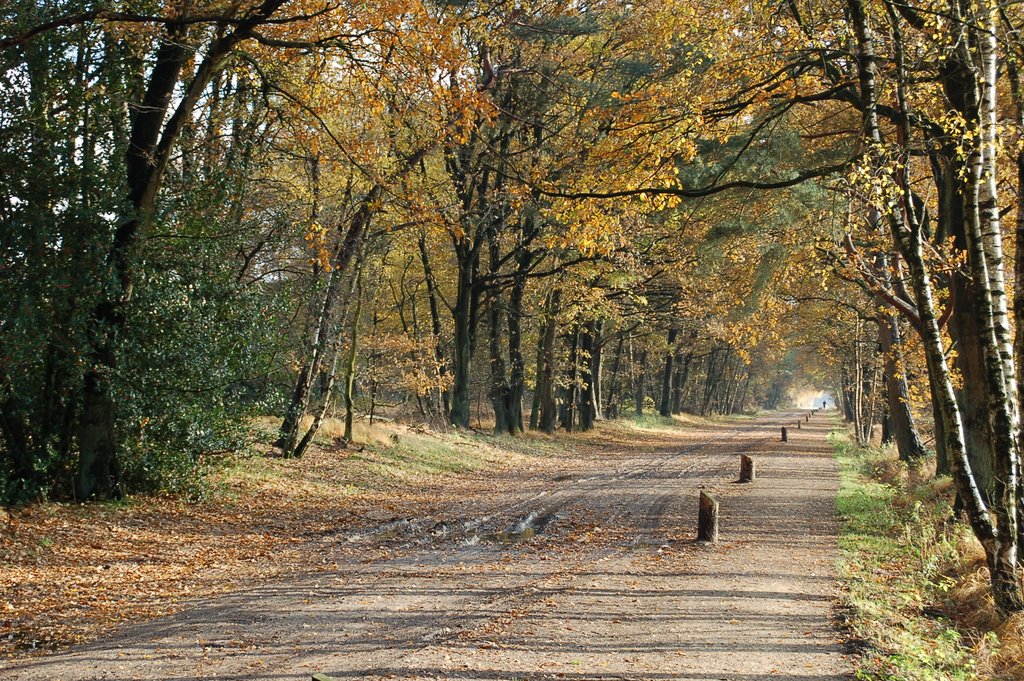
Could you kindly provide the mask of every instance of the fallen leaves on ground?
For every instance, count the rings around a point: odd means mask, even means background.
[[[621,432],[612,428],[585,436],[565,437],[558,441],[538,436],[534,450],[520,441],[492,445],[505,450],[505,460],[473,473],[382,478],[370,452],[356,459],[337,447],[316,448],[300,460],[247,459],[216,474],[210,485],[217,492],[204,502],[189,502],[178,498],[140,497],[116,504],[40,504],[13,511],[0,533],[0,656],[17,658],[90,640],[127,622],[138,622],[178,611],[191,599],[205,598],[304,571],[330,569],[348,532],[401,517],[451,514],[458,516],[468,501],[500,498],[512,491],[546,483],[552,471],[567,470],[593,456],[616,456],[610,445],[632,449],[664,445],[664,433]],[[616,541],[615,533],[583,527],[580,537],[586,543]],[[380,557],[372,551],[361,559]]]

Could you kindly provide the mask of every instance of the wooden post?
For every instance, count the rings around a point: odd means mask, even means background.
[[[742,483],[747,483],[754,482],[756,475],[756,469],[754,460],[749,455],[741,455],[740,464],[740,476],[739,481]]]
[[[781,430],[781,441],[783,442],[787,442],[788,440],[788,432],[786,427],[782,427]]]
[[[797,428],[798,430],[801,429],[801,422],[798,420],[796,423]]]
[[[809,422],[810,414],[806,414],[805,417],[805,421]]]
[[[718,503],[712,496],[701,490],[699,498],[699,506],[698,529],[697,537],[698,541],[717,542],[718,538]]]

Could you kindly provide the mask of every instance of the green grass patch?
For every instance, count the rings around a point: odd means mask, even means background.
[[[370,468],[380,474],[391,477],[402,478],[424,475],[453,474],[484,469],[493,458],[491,448],[468,442],[466,438],[455,435],[442,436],[411,434],[396,434],[388,444],[371,444],[362,452],[351,457],[353,461],[364,460]]]
[[[493,435],[474,432],[453,431],[449,432],[419,431],[398,426],[387,426],[376,429],[372,434],[368,429],[361,440],[365,450],[352,456],[352,460],[365,462],[367,466],[378,474],[393,479],[409,479],[422,476],[449,475],[478,471],[506,464],[556,456],[572,445],[571,441],[536,434],[508,435]]]
[[[666,417],[662,416],[655,411],[646,412],[642,415],[637,415],[632,411],[615,419],[603,422],[606,428],[637,432],[661,433],[672,432],[697,427],[705,427],[713,425],[741,421],[745,422],[751,421],[757,417],[757,413],[752,412],[724,415],[714,415],[705,417],[693,414],[684,413]]]
[[[372,426],[361,420],[355,423],[353,443],[346,445],[343,439],[344,423],[336,418],[325,419],[309,451],[300,459],[281,459],[271,445],[278,433],[279,421],[268,417],[253,423],[253,443],[245,450],[221,457],[211,462],[207,488],[212,499],[240,503],[255,493],[270,493],[309,500],[336,499],[376,492],[438,476],[452,476],[511,465],[529,465],[529,461],[559,456],[575,445],[574,440],[531,433],[514,436],[497,436],[471,431],[438,431],[380,420]]]
[[[642,415],[633,414],[618,420],[621,425],[634,430],[657,431],[673,430],[681,428],[684,424],[679,420],[673,417],[665,417],[655,413],[646,413]]]
[[[867,680],[955,681],[979,678],[972,645],[938,609],[955,582],[943,573],[946,567],[959,562],[961,547],[968,540],[962,526],[949,522],[951,511],[941,481],[911,485],[907,469],[888,452],[857,447],[846,434],[834,433],[829,437],[840,465],[841,483],[836,506],[845,523],[840,538],[840,572],[846,583],[851,637],[864,643],[864,652],[859,658],[856,678]]]

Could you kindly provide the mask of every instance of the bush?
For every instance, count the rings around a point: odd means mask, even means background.
[[[249,417],[277,408],[280,396],[265,380],[280,344],[277,320],[284,306],[266,287],[239,288],[226,272],[208,272],[183,261],[174,268],[149,274],[132,306],[130,333],[122,363],[125,368],[119,387],[119,424],[124,445],[123,482],[126,490],[137,492],[197,492],[202,455],[210,452],[237,449],[243,442]]]

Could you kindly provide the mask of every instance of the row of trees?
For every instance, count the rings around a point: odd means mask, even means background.
[[[986,553],[996,604],[1008,613],[1024,609],[1019,553],[1024,536],[1024,492],[1020,472],[1020,424],[1021,356],[1024,348],[1024,215],[1019,202],[1024,193],[1024,156],[1019,151],[1024,111],[1019,72],[1022,49],[1019,7],[991,0],[942,0],[931,2],[847,0],[835,3],[791,3],[754,6],[736,31],[754,49],[731,45],[734,54],[750,54],[745,77],[722,98],[722,106],[740,110],[760,127],[790,119],[796,107],[814,112],[801,119],[805,144],[801,170],[791,175],[791,182],[826,175],[847,208],[846,233],[822,248],[825,259],[845,281],[854,281],[868,296],[869,305],[856,315],[859,323],[873,318],[881,356],[887,419],[903,459],[916,460],[925,453],[912,412],[906,337],[912,332],[923,369],[935,434],[938,471],[952,474],[965,515]],[[853,396],[854,417],[863,406],[866,366],[859,332],[851,344],[853,359],[838,392]],[[1016,217],[1014,272],[1007,272],[1005,216]],[[740,180],[723,186],[777,188],[784,182]],[[824,159],[847,156],[844,175],[835,176],[833,166]],[[647,188],[649,194],[681,196],[685,188]],[[607,197],[628,192],[590,192]]]
[[[501,2],[258,0],[145,0],[127,9],[110,0],[13,0],[0,13],[0,428],[6,501],[49,495],[86,499],[178,485],[207,453],[236,446],[252,413],[280,413],[279,450],[301,457],[332,408],[345,411],[349,433],[356,413],[407,415],[468,429],[475,417],[500,433],[586,429],[602,417],[636,411],[718,413],[779,404],[790,382],[809,369],[808,346],[836,368],[835,386],[861,438],[881,411],[905,460],[926,455],[920,424],[933,421],[940,472],[951,472],[975,532],[986,549],[997,601],[1006,611],[1024,608],[1018,555],[1024,509],[1019,446],[1019,354],[1024,348],[1024,296],[1010,290],[1003,240],[1007,215],[1023,230],[1024,156],[1015,155],[1024,117],[1018,70],[1022,49],[1017,5],[990,0],[837,0],[833,2]]]
[[[559,196],[581,184],[642,184],[684,177],[707,184],[721,171],[732,138],[705,139],[711,128],[681,94],[698,90],[711,63],[704,34],[685,25],[696,9],[666,14],[665,7],[541,3],[516,9],[497,2],[461,6],[417,2],[346,5],[289,2],[145,4],[125,13],[114,3],[24,1],[4,9],[2,124],[3,323],[0,410],[8,501],[43,493],[84,499],[173,484],[206,452],[233,447],[248,414],[282,410],[284,419],[278,444],[286,456],[301,456],[337,395],[352,420],[356,399],[415,400],[424,415],[469,428],[472,386],[483,375],[496,431],[516,433],[529,421],[542,429],[589,427],[607,405],[619,413],[628,393],[641,411],[651,394],[659,411],[731,411],[754,399],[740,328],[752,311],[735,302],[771,287],[771,265],[783,244],[758,241],[751,216],[712,231],[710,206],[681,206],[677,198],[606,203]],[[706,278],[727,274],[742,291],[692,283],[695,265]],[[723,245],[734,237],[754,249],[729,262]],[[615,364],[605,391],[597,389],[605,354]],[[706,296],[707,307],[694,314],[690,295]],[[764,149],[749,163],[767,163]]]
[[[886,368],[891,415],[906,417],[906,373],[898,364],[900,325],[893,315],[905,318],[920,338],[932,401],[940,470],[950,470],[973,530],[986,551],[996,604],[1008,612],[1024,608],[1019,557],[1024,506],[1020,476],[1017,356],[1024,347],[1015,343],[1009,311],[1002,217],[1001,195],[1010,191],[1020,197],[1020,173],[1000,188],[999,118],[1000,63],[1010,92],[1018,92],[1015,64],[1020,46],[1013,10],[992,2],[956,2],[917,6],[888,2],[873,5],[855,0],[846,3],[842,26],[856,61],[856,78],[841,83],[828,73],[828,61],[820,73],[861,113],[861,157],[849,181],[857,218],[845,245],[849,258],[867,289],[889,309],[876,325],[892,366]],[[900,452],[906,458],[917,458],[922,450],[911,422],[901,423]],[[802,30],[812,30],[823,20],[835,28],[838,19],[807,13],[793,17]]]

